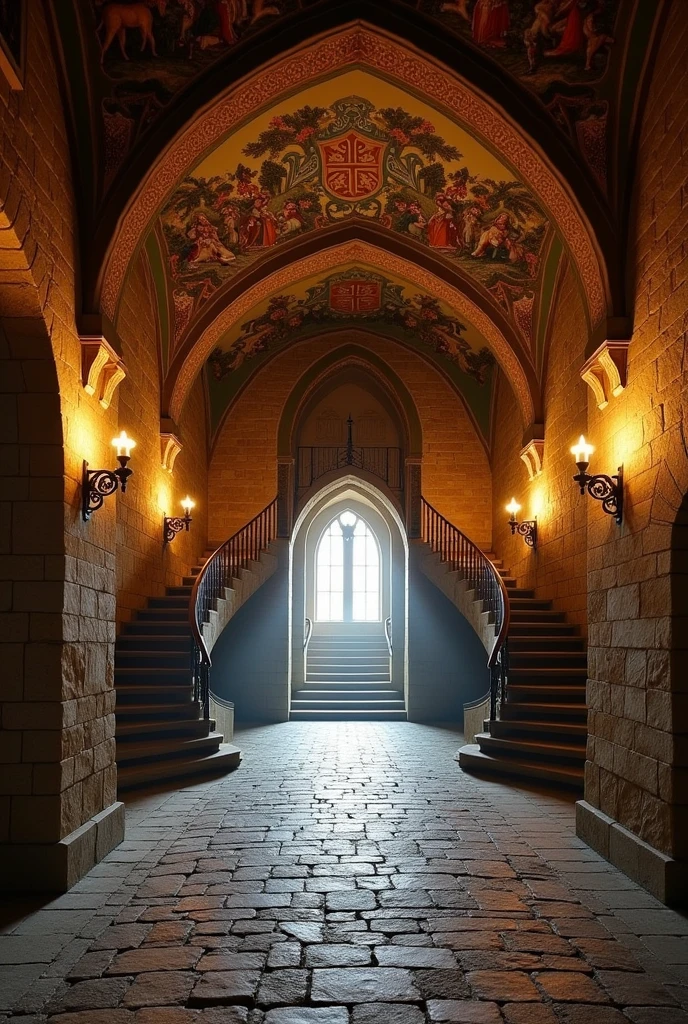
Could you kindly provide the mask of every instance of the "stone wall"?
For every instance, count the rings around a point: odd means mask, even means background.
[[[178,584],[206,547],[207,535],[207,467],[206,414],[202,380],[198,378],[185,405],[177,431],[184,446],[175,460],[173,474],[162,468],[160,446],[160,385],[155,302],[145,258],[143,254],[137,261],[126,282],[117,323],[117,328],[128,373],[119,390],[119,429],[125,429],[137,442],[131,465],[135,472],[125,494],[117,497],[117,621],[130,619],[133,610],[145,605],[147,597],[163,594],[165,586]],[[163,517],[183,514],[180,503],[187,493],[196,501],[190,531],[178,534],[170,545],[163,546]]]
[[[80,387],[81,352],[75,325],[75,219],[68,143],[49,35],[41,3],[27,5],[28,19],[25,89],[12,93],[0,75],[0,298],[2,313],[3,488],[2,573],[5,598],[2,622],[3,693],[0,748],[4,760],[0,804],[0,876],[3,886],[65,887],[122,837],[122,806],[116,804],[112,663],[114,571],[114,522],[112,508],[89,528],[79,517],[82,460],[103,464],[116,423],[116,408],[105,411]]]
[[[601,412],[590,403],[590,435],[598,446],[592,469],[611,473],[624,463],[626,508],[622,529],[590,508],[588,568],[590,635],[589,672],[590,735],[585,800],[662,852],[685,860],[688,855],[688,760],[686,756],[688,693],[685,577],[675,576],[672,596],[671,571],[686,573],[685,555],[680,548],[672,553],[672,527],[688,489],[688,456],[686,450],[686,332],[688,328],[688,188],[688,131],[686,127],[686,98],[688,94],[688,23],[682,3],[673,3],[662,37],[641,125],[630,249],[634,331],[629,352],[628,387]]]
[[[275,498],[277,471],[277,433],[284,405],[302,375],[327,353],[343,342],[325,337],[295,345],[277,356],[260,371],[231,408],[217,437],[211,461],[209,483],[210,518],[209,537],[216,542],[227,538]],[[366,346],[389,365],[407,387],[416,406],[423,433],[422,493],[439,511],[482,546],[489,547],[491,540],[491,480],[487,457],[461,400],[435,369],[415,353],[385,339],[366,337]]]
[[[588,333],[582,300],[575,272],[569,264],[562,273],[556,296],[543,389],[545,446],[542,473],[530,482],[524,462],[520,459],[521,443],[520,418],[514,395],[504,377],[500,377],[496,409],[492,464],[493,478],[493,526],[495,550],[522,586],[534,587],[538,596],[554,599],[557,608],[564,611],[585,630],[587,621],[586,542],[588,506],[570,479],[576,470],[570,448],[579,435],[586,432],[589,389],[580,376]],[[513,496],[523,506],[518,519],[538,519],[538,545],[533,552],[519,535],[512,536],[505,507]]]

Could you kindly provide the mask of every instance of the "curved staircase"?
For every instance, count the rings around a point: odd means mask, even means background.
[[[470,771],[497,773],[541,779],[582,790],[587,738],[586,682],[587,664],[585,641],[576,625],[567,622],[565,613],[554,609],[552,601],[536,598],[533,590],[519,588],[516,580],[505,571],[498,560],[490,559],[501,576],[509,594],[510,620],[508,631],[509,665],[505,699],[501,704],[498,719],[484,722],[484,731],[476,736],[476,743],[462,747],[457,756],[461,767]]]
[[[197,566],[190,576],[184,578],[182,586],[168,588],[165,596],[148,599],[147,607],[136,612],[133,621],[124,624],[115,647],[116,730],[116,759],[118,767],[118,788],[122,790],[161,780],[232,770],[240,764],[241,756],[238,748],[224,741],[213,720],[202,717],[203,709],[193,698],[191,682],[193,650],[189,613],[189,606],[193,585],[203,566]]]

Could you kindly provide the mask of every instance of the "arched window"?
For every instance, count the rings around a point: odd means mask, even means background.
[[[348,509],[332,521],[322,534],[316,552],[316,603],[315,616],[317,621],[350,622],[380,621],[380,556],[377,540],[365,521]]]

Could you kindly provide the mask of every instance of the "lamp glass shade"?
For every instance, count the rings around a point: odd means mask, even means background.
[[[191,509],[195,507],[195,502],[188,496],[181,501],[182,507],[188,515],[190,513]]]
[[[512,516],[516,516],[516,515],[521,509],[521,505],[517,502],[515,498],[512,498],[510,502],[505,507],[506,511]]]
[[[581,435],[578,442],[571,447],[571,452],[574,456],[577,463],[589,463],[591,454],[595,451],[595,447],[586,442],[584,435]]]
[[[126,431],[122,430],[119,436],[113,439],[111,443],[116,448],[117,456],[122,457],[123,456],[129,458],[132,450],[136,445],[135,441],[127,436]]]

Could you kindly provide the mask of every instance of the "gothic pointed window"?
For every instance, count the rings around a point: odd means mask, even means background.
[[[322,534],[316,552],[316,620],[336,622],[363,622],[380,620],[380,558],[378,542],[367,523],[348,509],[332,521]]]

